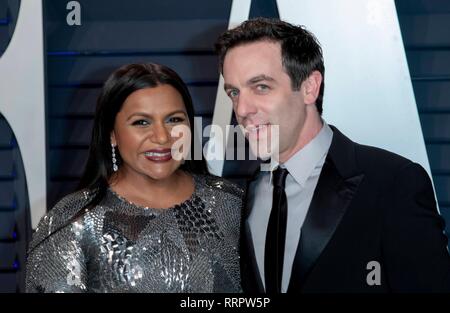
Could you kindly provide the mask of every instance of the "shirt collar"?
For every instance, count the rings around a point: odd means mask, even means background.
[[[317,135],[305,146],[294,154],[291,158],[281,165],[275,161],[271,162],[271,170],[270,181],[272,178],[273,172],[279,165],[286,168],[297,183],[303,187],[305,186],[306,181],[311,175],[314,169],[319,166],[322,159],[327,154],[332,141],[333,132],[327,123],[323,120],[323,126]]]

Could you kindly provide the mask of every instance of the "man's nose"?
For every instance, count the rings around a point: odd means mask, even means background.
[[[237,116],[241,118],[245,118],[249,115],[253,113],[256,113],[256,107],[254,104],[252,97],[243,92],[241,92],[241,93],[235,104],[235,112]]]

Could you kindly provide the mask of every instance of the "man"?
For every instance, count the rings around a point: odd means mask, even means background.
[[[421,292],[450,291],[450,257],[447,250],[447,239],[443,231],[444,223],[437,211],[432,184],[426,172],[421,166],[393,153],[353,142],[321,118],[324,86],[324,67],[321,47],[313,35],[305,29],[277,20],[259,18],[245,22],[221,35],[216,44],[225,90],[231,99],[238,122],[243,126],[251,146],[265,145],[277,138],[271,138],[272,126],[279,125],[279,154],[272,172],[259,172],[249,184],[246,209],[243,219],[241,251],[243,286],[246,292]]]

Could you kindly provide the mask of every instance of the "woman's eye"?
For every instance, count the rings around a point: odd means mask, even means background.
[[[149,125],[149,122],[145,120],[137,120],[133,122],[132,125],[135,126],[145,126]]]
[[[168,119],[168,122],[171,123],[181,123],[185,121],[186,120],[182,117],[172,117]]]

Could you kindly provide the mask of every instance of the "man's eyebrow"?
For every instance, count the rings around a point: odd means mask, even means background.
[[[275,81],[275,79],[269,76],[262,74],[263,75],[258,75],[249,79],[246,84],[249,85],[250,85],[263,81]]]
[[[249,79],[246,84],[248,85],[252,85],[262,81],[275,81],[275,79],[269,76],[262,74],[260,75],[258,75]],[[236,87],[230,84],[226,83],[224,85],[224,90],[233,89],[237,89]]]
[[[233,89],[238,89],[236,87],[230,84],[226,83],[224,85],[224,90]]]

